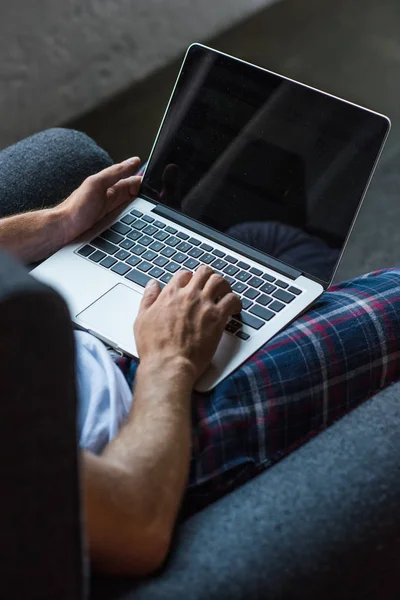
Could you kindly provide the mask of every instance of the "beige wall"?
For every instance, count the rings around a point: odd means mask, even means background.
[[[202,41],[275,0],[10,0],[0,0],[0,148],[40,129],[56,125],[81,114],[124,87],[142,78],[167,62],[185,49],[192,41]]]

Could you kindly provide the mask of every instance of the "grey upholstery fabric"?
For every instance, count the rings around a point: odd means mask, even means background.
[[[57,294],[28,275],[26,271],[11,258],[0,253],[0,470],[2,489],[0,496],[0,598],[55,600],[77,600],[83,597],[82,559],[77,458],[73,334],[66,305]]]
[[[400,559],[400,384],[386,390],[254,480],[192,518],[183,525],[178,534],[174,551],[165,571],[161,576],[138,585],[97,580],[92,592],[92,599],[178,600],[247,599],[322,600],[394,599],[400,597],[398,574]]]
[[[0,218],[9,215],[54,205],[58,203],[72,193],[82,182],[85,178],[112,164],[111,160],[107,153],[96,145],[94,141],[84,134],[73,130],[54,128],[42,132],[28,138],[0,152]]]

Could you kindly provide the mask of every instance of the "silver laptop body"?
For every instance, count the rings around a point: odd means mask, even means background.
[[[164,286],[180,267],[193,271],[201,264],[207,264],[227,278],[243,303],[242,315],[232,318],[227,326],[211,365],[195,386],[198,391],[209,391],[310,306],[330,284],[338,265],[390,128],[390,121],[384,116],[198,44],[194,44],[188,50],[153,148],[138,199],[107,216],[90,231],[52,256],[32,271],[33,275],[57,289],[66,301],[74,323],[123,353],[138,357],[132,328],[148,278],[155,278]]]

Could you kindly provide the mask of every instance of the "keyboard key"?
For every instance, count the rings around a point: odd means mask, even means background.
[[[279,300],[280,300],[286,304],[290,303],[295,297],[295,295],[291,294],[286,291],[281,289],[277,289],[273,294],[273,297],[278,299]]]
[[[172,273],[165,273],[161,278],[160,276],[160,281],[165,282],[163,283],[168,283],[172,277],[173,276]]]
[[[193,270],[200,264],[199,261],[196,260],[191,258],[192,259],[188,259],[183,265],[185,267],[189,269]]]
[[[130,225],[136,220],[134,217],[129,214],[128,214],[121,218],[121,222],[126,223],[124,224]]]
[[[111,226],[111,228],[112,230],[117,232],[123,235],[125,235],[131,231],[131,228],[124,224],[119,221],[115,223]]]
[[[151,225],[149,225],[143,229],[143,233],[144,233],[151,236],[159,230],[155,227]]]
[[[117,259],[125,261],[123,260],[125,260],[131,256],[131,254],[125,250],[121,250],[114,255]]]
[[[182,252],[188,252],[192,247],[189,243],[185,242],[181,242],[177,247],[177,251],[178,250]]]
[[[249,339],[250,335],[246,333],[243,331],[239,330],[236,334],[236,338],[237,337],[245,341]]]
[[[168,259],[161,256],[160,256],[152,262],[155,264],[161,267],[168,263]]]
[[[242,298],[241,300],[242,302],[242,307],[245,311],[246,310],[251,306],[252,306],[252,302],[246,298]]]
[[[177,233],[177,237],[179,237],[179,238],[184,240],[188,240],[190,236],[183,232],[179,232]]]
[[[111,230],[107,230],[103,232],[102,231],[101,236],[102,238],[107,240],[113,243],[118,244],[124,239],[122,235]]]
[[[249,272],[256,276],[260,277],[263,274],[261,270],[255,267],[252,267]]]
[[[281,288],[286,289],[289,285],[289,284],[281,280],[277,279],[275,282],[275,285],[280,287]]]
[[[119,262],[111,268],[111,271],[115,272],[120,275],[125,275],[129,270],[130,272],[130,267],[126,264],[121,262]]]
[[[165,269],[171,273],[174,273],[180,269],[180,265],[176,263],[172,262],[169,262],[165,267]]]
[[[247,288],[248,287],[244,284],[240,282],[236,282],[232,287],[232,290],[240,294],[244,292]]]
[[[180,264],[182,264],[185,260],[186,262],[187,256],[181,252],[179,252],[174,255],[174,261]]]
[[[235,280],[231,277],[225,274],[226,273],[221,273],[221,274],[224,278],[225,279],[226,279],[231,286],[235,283]]]
[[[256,290],[252,288],[249,288],[244,294],[247,298],[251,299],[255,299],[259,294],[259,291]]]
[[[129,212],[133,215],[139,218],[143,216],[143,213],[135,209],[133,209]]]
[[[225,268],[226,267],[228,263],[227,262],[220,259],[216,259],[211,265],[213,269],[217,270],[221,270]]]
[[[135,229],[140,230],[145,229],[143,228],[147,225],[145,221],[141,220],[136,220],[132,225]]]
[[[165,247],[165,245],[158,241],[154,241],[149,247],[154,251],[158,252],[164,249]]]
[[[166,224],[165,223],[158,220],[154,222],[154,225],[159,228],[165,228]]]
[[[131,256],[130,258],[126,260],[126,263],[132,266],[136,266],[141,260],[139,257],[135,256]]]
[[[116,253],[119,249],[118,246],[115,245],[99,237],[98,237],[93,240],[92,240],[91,244],[97,248],[111,255]]]
[[[301,294],[301,290],[300,290],[297,288],[292,286],[290,287],[289,287],[287,291],[292,293],[296,295],[296,296]]]
[[[176,252],[174,249],[168,246],[163,249],[161,253],[164,256],[169,257],[173,256]]]
[[[242,311],[241,311],[240,315],[234,317],[243,323],[257,330],[261,328],[265,324],[264,321],[254,316],[249,313]]]
[[[89,259],[93,261],[94,262],[100,262],[104,257],[105,259],[106,255],[104,252],[97,250],[89,256]]]
[[[237,322],[238,321],[230,320],[225,327],[225,330],[228,332],[233,334],[237,332],[241,327],[241,323]]]
[[[222,271],[226,274],[231,276],[236,274],[239,270],[238,268],[232,265],[229,265]]]
[[[248,281],[251,277],[250,273],[249,273],[245,271],[240,271],[236,276],[238,280],[244,282]],[[241,263],[238,263],[238,267],[239,265]]]
[[[149,223],[153,223],[154,222],[154,218],[148,215],[143,215],[142,219]]]
[[[276,312],[280,312],[285,306],[284,304],[276,300],[269,304],[269,309],[270,309]]]
[[[165,272],[161,269],[158,267],[154,267],[149,271],[149,275],[153,277],[154,278],[158,278],[162,276]]]
[[[266,321],[268,321],[274,317],[275,313],[257,304],[254,304],[252,308],[251,308],[249,312],[261,318]]]
[[[274,282],[276,278],[267,273],[264,273],[262,277],[263,277],[263,279],[267,281],[272,283],[273,282]]]
[[[141,255],[146,251],[146,248],[140,245],[141,244],[136,244],[131,250],[132,252],[133,253],[140,256]]]
[[[219,258],[223,258],[225,257],[225,253],[217,249],[214,249],[212,252],[213,254]]]
[[[263,280],[261,278],[254,276],[248,281],[248,285],[254,287],[258,288],[259,287],[263,284]]]
[[[230,255],[226,255],[224,259],[232,264],[234,264],[238,262],[238,259],[237,259]]]
[[[138,266],[138,269],[141,271],[146,272],[152,269],[153,265],[150,263],[146,261],[142,261]]]
[[[207,252],[211,252],[213,250],[212,246],[208,245],[210,244],[202,243],[200,246],[200,248]]]
[[[264,294],[262,294],[262,295],[257,298],[256,297],[256,302],[264,306],[266,306],[270,303],[272,302],[272,298]]]
[[[188,243],[194,244],[192,245],[199,246],[201,244],[200,240],[196,239],[197,238],[190,237],[188,241],[190,242]]]
[[[142,235],[139,231],[133,230],[127,234],[127,237],[132,240],[137,241]]]
[[[147,283],[151,278],[146,274],[142,272],[135,269],[132,269],[125,277],[129,280],[143,287],[145,287]]]
[[[109,268],[114,265],[117,261],[116,259],[110,256],[105,257],[100,263],[103,266],[107,268]]]
[[[135,244],[135,242],[126,238],[120,243],[120,248],[121,246],[124,250],[128,250],[132,248]]]
[[[165,231],[171,234],[175,234],[177,233],[177,229],[174,228],[170,226],[167,226],[165,229]]]
[[[169,237],[168,234],[163,231],[158,231],[155,235],[154,233],[154,238],[160,241],[164,241],[165,240]]]
[[[237,265],[240,269],[243,269],[248,270],[250,267],[250,265],[244,262],[240,261],[239,261]]]
[[[86,257],[90,255],[95,249],[95,248],[89,245],[86,245],[80,249],[77,253],[82,256]]]
[[[146,235],[145,235],[140,238],[140,244],[146,246],[150,245],[153,241],[153,240],[150,236]]]
[[[209,264],[214,261],[215,257],[211,254],[209,253],[204,253],[199,259],[200,261],[206,264]]]
[[[175,236],[170,236],[169,238],[165,240],[165,243],[173,247],[177,246],[179,244],[180,240]]]
[[[266,293],[266,294],[270,294],[276,290],[277,288],[273,285],[269,283],[265,283],[260,289],[260,291]]]
[[[151,261],[157,256],[156,252],[153,252],[152,250],[148,250],[142,255],[142,259],[144,260]]]
[[[188,250],[188,255],[194,258],[199,258],[203,253],[203,251],[198,248],[192,248],[189,252]]]

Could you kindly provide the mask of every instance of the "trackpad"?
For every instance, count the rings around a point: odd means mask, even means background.
[[[118,284],[115,286],[87,308],[77,315],[77,322],[110,343],[110,345],[117,346],[126,352],[134,356],[138,356],[133,331],[133,324],[138,313],[142,297],[141,294],[122,284]]]

